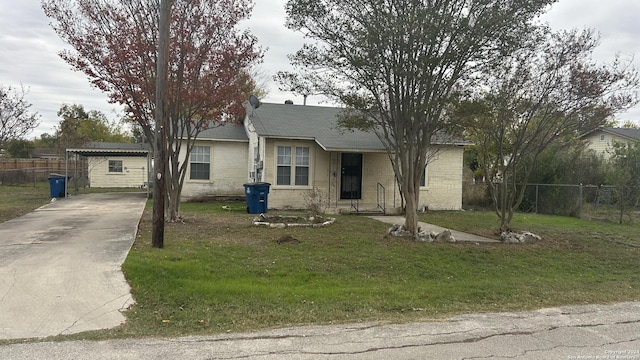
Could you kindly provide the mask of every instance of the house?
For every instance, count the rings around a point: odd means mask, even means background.
[[[120,187],[143,188],[147,187],[149,170],[151,166],[150,149],[148,144],[132,143],[107,143],[93,142],[79,148],[66,149],[66,153],[67,165],[69,162],[70,156],[78,155],[86,157],[88,166],[88,183],[89,187],[97,187],[101,188]],[[67,166],[67,175],[72,176],[72,170]]]
[[[258,108],[248,107],[242,134],[237,126],[229,125],[204,132],[198,138],[196,151],[190,156],[190,168],[183,191],[183,199],[216,194],[244,194],[243,182],[267,182],[271,184],[268,199],[269,208],[305,208],[305,195],[316,188],[325,194],[329,209],[363,210],[399,208],[403,205],[390,161],[384,147],[375,134],[339,129],[336,120],[343,110],[339,108],[262,103]],[[464,141],[448,142],[434,141],[434,147],[439,149],[436,159],[428,165],[420,192],[420,207],[436,210],[459,210],[462,206],[462,177]]]
[[[64,157],[61,153],[59,149],[52,147],[46,147],[42,148],[36,148],[32,150],[31,155],[32,158],[51,159],[53,160],[64,159]]]
[[[263,104],[256,109],[249,109],[245,122],[250,148],[249,169],[251,180],[270,182],[269,207],[304,207],[304,194],[315,187],[326,194],[329,208],[363,208],[368,210],[378,208],[399,208],[402,203],[392,166],[385,148],[375,134],[338,129],[337,120],[343,109],[326,107],[302,106],[290,104]],[[420,207],[438,210],[459,210],[462,205],[462,171],[463,143],[449,144],[435,142],[435,147],[440,148],[439,156],[426,169],[425,180],[420,190]]]
[[[640,142],[640,129],[626,128],[600,127],[581,136],[582,139],[586,140],[588,148],[595,150],[597,153],[602,154],[605,158],[609,158],[611,156],[608,152],[614,142],[623,143],[636,142]]]

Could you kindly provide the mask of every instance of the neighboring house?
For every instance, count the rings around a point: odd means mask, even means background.
[[[75,154],[87,157],[88,171],[89,187],[98,187],[102,188],[119,187],[144,188],[148,182],[149,169],[151,165],[150,152],[148,144],[114,143],[104,143],[94,142],[86,145],[80,148],[66,150],[68,163],[69,157]],[[68,176],[72,175],[68,169]]]
[[[315,188],[320,190],[327,196],[329,208],[373,210],[379,205],[388,209],[402,207],[402,203],[391,163],[384,147],[375,134],[338,129],[336,121],[342,109],[337,108],[265,103],[255,109],[250,106],[244,123],[248,137],[248,161],[244,162],[251,181],[271,183],[268,201],[269,208],[305,208],[304,194]],[[440,150],[435,160],[427,166],[425,177],[420,192],[420,207],[435,210],[458,210],[462,208],[463,145],[469,144],[463,141],[440,143],[434,139],[434,146]]]
[[[640,142],[640,129],[622,128],[601,127],[594,130],[581,136],[581,137],[587,141],[587,146],[606,158],[610,157],[609,151],[614,142],[623,143],[627,144],[631,142]]]
[[[64,157],[57,148],[36,148],[32,150],[31,155],[32,158],[53,159],[64,159]]]
[[[182,200],[212,197],[244,197],[244,191],[243,184],[247,182],[247,161],[249,149],[249,140],[244,128],[241,124],[230,123],[223,126],[219,126],[202,131],[198,136],[189,158],[189,167],[182,190]],[[183,155],[181,162],[185,160]]]

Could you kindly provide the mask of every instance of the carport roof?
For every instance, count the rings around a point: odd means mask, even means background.
[[[72,152],[84,156],[147,156],[150,152],[149,144],[141,143],[115,143],[91,142],[80,148],[69,148],[65,150],[68,152]]]

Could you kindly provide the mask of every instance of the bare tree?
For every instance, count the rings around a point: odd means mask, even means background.
[[[312,93],[324,94],[354,110],[341,125],[375,132],[386,148],[402,193],[406,201],[406,229],[413,233],[417,232],[417,209],[419,201],[419,184],[430,156],[431,138],[447,129],[449,119],[446,111],[460,94],[462,82],[512,50],[526,36],[531,21],[555,0],[450,0],[436,1],[414,0],[290,0],[287,4],[287,27],[301,32],[316,43],[306,45],[289,58],[304,81],[301,85],[287,84],[287,88]],[[298,77],[280,73],[279,78],[295,82]]]
[[[29,110],[32,104],[28,103],[25,98],[28,92],[22,85],[19,90],[9,86],[7,87],[0,85],[0,149],[4,148],[7,141],[21,138],[35,129],[39,124],[40,117],[37,113],[33,113]]]
[[[529,178],[544,150],[551,144],[563,138],[585,132],[605,124],[616,113],[632,106],[638,102],[635,91],[639,84],[637,72],[618,60],[609,66],[597,65],[591,58],[591,54],[598,44],[598,37],[591,30],[553,33],[544,28],[540,28],[530,35],[528,45],[506,57],[500,66],[495,67],[486,80],[485,85],[473,101],[463,103],[458,112],[459,117],[467,119],[466,128],[478,145],[481,153],[480,161],[484,169],[500,224],[500,231],[508,231],[514,214],[521,204]]]

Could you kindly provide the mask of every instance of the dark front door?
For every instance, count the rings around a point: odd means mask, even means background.
[[[341,160],[341,199],[361,199],[362,171],[362,163],[363,155],[356,153],[342,153]]]

